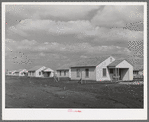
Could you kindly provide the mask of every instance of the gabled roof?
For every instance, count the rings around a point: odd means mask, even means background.
[[[123,61],[125,60],[123,59],[118,59],[120,60],[116,60],[109,64],[108,66],[116,67],[114,66],[116,66]]]
[[[89,67],[96,66],[103,62],[104,61],[111,56],[100,56],[102,57],[88,58],[87,58],[83,60],[79,61],[74,65],[70,67]]]
[[[123,61],[125,60],[126,61],[132,65],[133,66],[127,59],[116,59],[116,60],[109,64],[108,66],[110,66],[115,67]]]
[[[49,71],[54,71],[50,68],[46,68],[43,70],[44,72]]]
[[[60,66],[62,67],[57,68],[57,70],[69,70],[69,68],[70,68],[72,64],[66,64],[64,65]]]
[[[32,68],[27,71],[35,71],[43,67],[44,66],[36,66]]]

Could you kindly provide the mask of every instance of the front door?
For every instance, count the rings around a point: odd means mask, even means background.
[[[110,79],[113,80],[114,70],[113,69],[109,69],[110,74],[109,72],[110,75]]]

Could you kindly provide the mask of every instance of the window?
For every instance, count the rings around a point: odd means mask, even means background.
[[[106,77],[106,68],[103,68],[103,77]]]
[[[133,75],[134,74],[138,75],[138,71],[133,71]]]
[[[41,75],[41,72],[39,72],[39,75]]]
[[[77,77],[80,77],[80,69],[77,69]]]
[[[66,71],[64,71],[64,76],[66,76]]]
[[[60,72],[60,77],[61,75],[61,70]]]
[[[89,77],[89,69],[85,69],[86,78],[87,77]]]
[[[113,74],[113,69],[110,69],[110,74]]]

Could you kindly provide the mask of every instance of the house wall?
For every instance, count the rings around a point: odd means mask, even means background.
[[[23,71],[18,72],[18,71],[13,74],[16,76],[25,76],[26,69],[21,70]]]
[[[15,75],[18,76],[19,76],[19,72],[15,72]]]
[[[94,67],[87,67],[85,68],[71,68],[71,80],[80,80],[81,78],[81,73],[82,75],[82,80],[96,80],[96,68]],[[89,77],[86,77],[86,74],[84,73],[86,73],[85,70],[85,69],[89,69]],[[77,77],[77,69],[81,70],[80,71],[80,77]]]
[[[10,71],[9,70],[8,75],[12,75],[12,72]]]
[[[137,77],[137,76],[141,75],[140,71],[133,71],[133,77]],[[142,72],[142,74],[143,74],[143,73]]]
[[[70,71],[69,73],[70,70],[58,70],[57,73],[57,77],[70,77]],[[66,71],[66,75],[64,75],[64,71]],[[61,71],[61,75],[60,76],[60,71]]]
[[[15,72],[13,72],[9,75],[15,75]]]
[[[133,71],[133,77],[137,76],[139,73],[139,71]]]
[[[143,71],[144,70],[138,72],[139,75],[143,75]]]
[[[28,76],[33,77],[35,77],[35,71],[28,71]]]
[[[53,77],[54,76],[53,72],[50,72],[50,76],[49,76],[49,72],[43,72],[43,76],[45,77]]]
[[[25,69],[23,70],[20,72],[19,71],[19,76],[25,76],[25,72],[28,70]]]
[[[96,81],[101,81],[108,80],[112,80],[110,78],[109,71],[107,67],[108,65],[114,61],[116,60],[111,56],[97,66],[96,67]],[[103,68],[107,69],[106,70],[106,76],[107,77],[103,76]]]
[[[42,66],[44,67],[42,67],[39,69],[35,71],[35,77],[43,77],[43,72],[41,71],[47,67]],[[41,75],[39,75],[39,72],[41,72]]]
[[[69,70],[69,78],[71,78],[71,67]]]
[[[54,72],[51,72],[50,77],[53,77],[54,76]]]
[[[49,77],[48,74],[48,72],[44,72],[43,75],[45,77]]]
[[[133,77],[136,78],[142,78],[143,76],[143,70],[139,70],[141,71],[133,71]]]
[[[126,73],[126,77],[125,75],[124,80],[133,80],[133,66],[125,60],[123,61],[115,67],[120,68],[128,68],[127,72]],[[127,74],[128,72],[128,76]]]
[[[19,75],[20,76],[25,76],[25,73],[24,72],[20,72]]]
[[[122,68],[124,69],[121,69],[122,80],[125,80],[123,81],[128,80],[129,80],[129,69],[128,68],[126,69]]]
[[[43,75],[42,70],[46,68],[47,67],[42,66],[44,67],[42,67],[39,69],[35,71],[28,71],[28,76],[33,77],[43,77]],[[41,72],[41,75],[39,75],[39,72]]]

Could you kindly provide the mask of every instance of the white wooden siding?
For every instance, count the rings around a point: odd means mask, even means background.
[[[59,70],[57,72],[57,77],[70,77],[70,70]],[[66,75],[64,75],[64,71],[66,71]],[[60,71],[61,71],[61,75],[60,76]]]
[[[71,79],[73,80],[77,80],[81,79],[81,73],[82,75],[82,80],[96,80],[96,72],[95,67],[88,67],[84,68],[71,68]],[[89,77],[86,77],[86,74],[85,69],[89,69]],[[80,69],[80,77],[77,77],[77,69]]]
[[[124,80],[133,80],[133,66],[125,60],[123,61],[115,67],[118,68],[128,68],[128,69],[124,78]]]
[[[110,80],[109,70],[108,70],[107,66],[114,61],[116,60],[111,56],[97,66],[96,67],[96,81],[99,81]],[[105,74],[108,76],[104,77],[103,74],[103,68],[105,68],[107,73]],[[112,59],[112,60],[111,61],[111,59]]]
[[[109,71],[107,67],[108,65],[114,61],[116,60],[111,56],[97,66],[96,67],[96,81],[101,81],[108,80],[112,80],[110,78]],[[107,69],[106,70],[106,77],[103,76],[103,68]],[[112,58],[112,62],[111,60]]]

